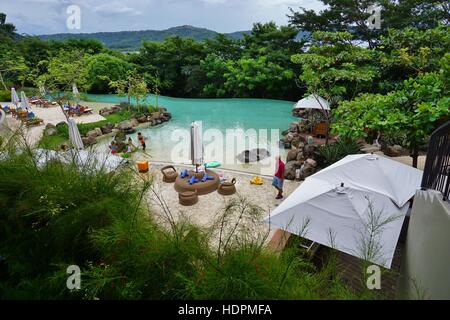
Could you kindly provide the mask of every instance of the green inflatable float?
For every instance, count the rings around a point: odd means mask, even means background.
[[[212,162],[205,163],[205,168],[209,168],[207,169],[213,168],[217,168],[221,166],[221,163],[216,161],[212,161]]]

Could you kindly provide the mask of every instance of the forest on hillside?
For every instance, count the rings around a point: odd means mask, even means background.
[[[109,32],[87,33],[64,33],[48,35],[43,35],[37,36],[43,40],[50,40],[63,41],[71,39],[91,39],[99,41],[109,48],[125,52],[138,51],[143,41],[151,41],[160,42],[170,37],[178,36],[182,38],[191,38],[197,41],[202,41],[208,39],[212,39],[218,35],[217,32],[203,28],[199,28],[187,25],[170,28],[165,30],[153,30],[131,31]],[[242,40],[245,34],[249,34],[249,31],[236,32],[224,34],[224,35],[233,40]]]

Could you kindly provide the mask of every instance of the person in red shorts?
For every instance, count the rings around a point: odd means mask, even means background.
[[[277,156],[279,157],[276,157],[276,170],[275,175],[273,179],[272,185],[278,190],[278,194],[276,198],[278,200],[283,199],[283,191],[284,179],[285,165],[283,161],[282,162],[281,157]]]

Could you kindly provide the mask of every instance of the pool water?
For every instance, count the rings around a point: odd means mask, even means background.
[[[204,142],[205,154],[205,161],[218,161],[223,164],[223,168],[234,169],[265,174],[261,170],[261,164],[240,164],[236,159],[236,155],[247,149],[264,148],[270,150],[273,157],[280,152],[284,155],[284,150],[279,150],[278,143],[282,132],[287,129],[290,123],[296,120],[291,113],[294,102],[275,100],[251,99],[186,99],[172,98],[160,96],[158,105],[167,108],[172,115],[172,120],[159,126],[139,129],[147,139],[148,152],[153,160],[175,163],[189,163],[189,134],[190,124],[194,121],[201,124]],[[114,95],[89,95],[89,98],[97,102],[117,103],[126,101],[126,97],[121,97]],[[149,95],[146,100],[147,103],[155,104],[155,96]],[[132,135],[135,144],[137,145],[136,135]],[[272,166],[268,170],[272,172]]]

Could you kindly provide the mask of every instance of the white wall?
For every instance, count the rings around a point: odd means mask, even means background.
[[[449,202],[443,202],[441,194],[435,191],[417,191],[409,225],[407,239],[402,259],[402,269],[399,287],[398,298],[409,299],[450,299],[450,206]]]

